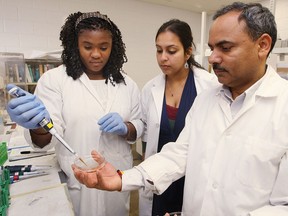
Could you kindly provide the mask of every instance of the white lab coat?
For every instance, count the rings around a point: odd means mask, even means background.
[[[154,185],[145,181],[147,187],[160,194],[174,181],[186,174],[185,182],[183,208],[184,215],[195,216],[273,216],[288,216],[288,161],[287,157],[288,149],[288,82],[278,76],[274,70],[269,66],[261,84],[252,97],[244,102],[243,106],[232,120],[230,106],[219,93],[219,88],[215,88],[205,91],[196,98],[192,107],[186,117],[186,124],[176,143],[170,143],[165,145],[160,153],[144,161],[139,167],[143,169]],[[123,188],[127,188],[127,180],[123,176]]]
[[[124,75],[126,84],[122,83],[113,85],[108,81],[108,96],[107,107],[104,108],[99,96],[85,73],[79,79],[74,80],[66,74],[64,65],[46,72],[41,77],[37,84],[35,94],[39,96],[49,112],[57,131],[72,148],[80,155],[89,155],[92,149],[99,151],[107,161],[111,162],[118,168],[122,170],[127,169],[132,167],[133,159],[130,145],[125,139],[120,136],[107,133],[101,132],[97,123],[99,119],[109,112],[116,112],[120,114],[124,121],[131,121],[136,128],[138,137],[141,136],[143,129],[143,124],[140,118],[141,114],[140,107],[140,92],[135,82],[130,79],[127,75]],[[76,215],[87,216],[107,216],[114,215],[125,216],[129,214],[129,193],[110,192],[106,192],[94,189],[89,189],[82,185],[75,179],[71,166],[74,160],[74,156],[61,145],[57,144],[57,140],[53,138],[50,145],[46,146],[45,149],[55,146],[57,156],[61,169],[65,172],[68,177],[68,186]],[[31,144],[31,139],[26,130],[26,137]]]
[[[142,119],[145,124],[145,128],[144,133],[142,137],[142,141],[147,142],[145,157],[146,158],[157,153],[158,143],[160,128],[160,122],[162,113],[163,99],[165,87],[165,74],[162,73],[157,76],[151,80],[144,86],[142,90],[141,97]],[[201,93],[205,89],[210,88],[219,84],[216,76],[202,69],[195,67],[193,67],[195,83],[196,87],[197,94]],[[139,192],[139,216],[150,216],[152,211],[153,193],[150,191],[143,191],[142,188]]]

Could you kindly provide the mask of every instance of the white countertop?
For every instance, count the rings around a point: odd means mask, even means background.
[[[41,215],[42,216],[50,215],[57,216],[70,216],[74,215],[73,209],[68,190],[66,183],[61,183],[60,178],[58,173],[60,170],[55,154],[51,154],[51,155],[15,161],[11,162],[7,161],[4,165],[10,165],[8,166],[17,165],[48,165],[52,167],[44,171],[49,174],[45,175],[21,180],[17,182],[12,183],[9,188],[10,194],[10,205],[7,212],[7,216],[17,216],[22,215],[37,216]],[[15,137],[17,133],[17,137],[22,136],[21,129],[13,133],[10,140]],[[22,143],[23,145],[27,145],[27,143]],[[8,147],[10,147],[9,142],[8,143]],[[13,143],[13,147],[15,146]]]

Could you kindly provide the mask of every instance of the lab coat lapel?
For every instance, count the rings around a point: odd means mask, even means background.
[[[234,117],[233,119],[231,115],[231,110],[230,105],[226,102],[223,101],[225,100],[220,100],[220,102],[219,104],[225,116],[229,123],[227,129],[228,129],[232,126],[233,126],[235,122],[237,123],[239,118],[240,118],[250,109],[254,106],[256,100],[254,99],[256,98],[255,93],[251,98],[247,99],[246,98],[242,108],[239,111]]]
[[[163,100],[165,85],[165,75],[159,77],[160,79],[155,80],[155,81],[151,90],[153,97],[153,98],[156,108],[159,119],[161,118],[162,108],[163,104]]]
[[[229,102],[228,104],[225,100],[226,99],[220,98],[223,97],[220,93],[220,91],[217,95],[218,98],[219,96],[219,107],[221,108],[222,112],[229,123],[233,122],[232,121],[232,117],[230,113],[231,113],[230,108]]]
[[[118,90],[119,86],[120,85],[115,83],[115,86],[112,85],[108,79],[108,99],[106,108],[105,113],[109,113],[117,95]]]
[[[99,104],[100,106],[103,110],[104,112],[105,108],[104,106],[103,108],[104,103],[102,102],[101,98],[91,83],[90,79],[88,77],[84,72],[79,79],[80,79],[80,80],[87,89],[96,100]]]

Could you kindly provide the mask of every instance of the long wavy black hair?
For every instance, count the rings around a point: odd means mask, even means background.
[[[121,72],[124,72],[122,68],[123,64],[127,62],[126,49],[124,42],[122,40],[122,35],[120,31],[116,25],[105,15],[101,15],[98,11],[99,17],[90,17],[79,20],[78,18],[82,15],[84,16],[85,14],[81,12],[76,12],[68,16],[65,23],[62,27],[60,34],[60,38],[63,47],[62,58],[63,63],[66,67],[66,71],[69,77],[70,76],[75,80],[79,78],[85,71],[86,69],[80,58],[80,55],[78,47],[78,40],[79,32],[86,30],[106,30],[111,32],[112,38],[112,48],[110,56],[108,61],[104,68],[103,75],[107,83],[109,79],[112,84],[117,83],[125,82],[124,78]]]
[[[159,34],[164,32],[169,31],[175,34],[179,37],[180,41],[183,46],[185,51],[187,51],[190,47],[194,48],[195,51],[197,49],[193,40],[192,32],[190,26],[185,22],[178,19],[172,19],[162,24],[162,25],[158,30],[155,39],[156,40]],[[187,62],[190,67],[194,66],[204,69],[194,58],[194,56],[193,52],[187,61]]]

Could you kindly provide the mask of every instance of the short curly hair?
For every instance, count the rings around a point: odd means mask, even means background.
[[[99,17],[93,16],[79,20],[78,18],[82,15],[84,16],[86,14],[81,12],[76,12],[68,16],[65,23],[62,27],[60,34],[60,39],[62,42],[63,50],[61,58],[63,63],[66,67],[66,71],[69,77],[70,76],[75,80],[79,78],[85,71],[85,67],[81,61],[78,46],[78,35],[81,30],[106,30],[111,32],[112,38],[112,48],[110,56],[108,61],[104,68],[103,75],[107,83],[109,79],[112,84],[117,83],[125,82],[124,78],[121,72],[124,72],[122,68],[124,63],[128,61],[126,54],[126,48],[124,43],[122,40],[122,36],[120,31],[116,25],[105,15],[100,14],[99,12],[94,12],[101,15]]]

